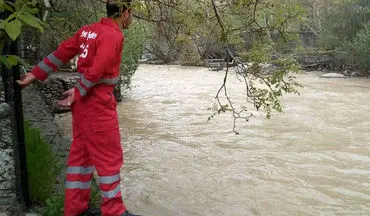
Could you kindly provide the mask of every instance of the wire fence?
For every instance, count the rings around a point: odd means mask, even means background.
[[[9,69],[2,64],[1,71],[1,78],[2,84],[0,88],[0,207],[9,206],[12,208],[22,206],[29,207],[30,204],[29,199],[25,145],[25,141],[23,123],[22,100],[20,87],[15,83],[20,77],[20,70],[19,66],[15,66]],[[18,40],[14,41],[6,40],[2,55],[19,55],[18,48]]]
[[[12,133],[11,117],[9,104],[5,102],[4,93],[3,88],[1,92],[2,95],[0,103],[1,114],[0,125],[0,174],[0,204],[8,204],[13,203],[16,199],[16,186],[15,157],[14,157],[17,153],[13,142]]]

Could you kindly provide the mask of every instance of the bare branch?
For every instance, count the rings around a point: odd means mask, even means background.
[[[51,8],[51,5],[49,0],[44,0],[45,7],[47,8]]]

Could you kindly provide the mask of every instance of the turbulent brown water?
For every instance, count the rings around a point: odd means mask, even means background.
[[[370,79],[331,79],[319,78],[320,73],[310,73],[299,75],[297,80],[306,86],[300,90],[302,96],[286,96],[283,100],[285,112],[273,115],[271,120],[264,119],[264,113],[256,113],[249,123],[238,122],[239,136],[234,135],[232,131],[232,117],[227,114],[208,121],[210,113],[207,109],[211,106],[224,74],[220,72],[211,72],[204,68],[165,66],[141,65],[132,81],[134,88],[126,97],[126,101],[118,106],[123,146],[125,151],[125,164],[122,170],[124,199],[129,210],[148,216],[196,216],[299,215],[370,215]],[[243,89],[236,79],[231,79],[229,86],[235,100],[243,98]],[[70,115],[64,115],[58,119],[67,134],[70,134]]]

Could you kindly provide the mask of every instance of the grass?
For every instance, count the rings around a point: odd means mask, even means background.
[[[59,165],[59,160],[54,156],[49,143],[45,142],[42,138],[39,130],[31,127],[31,125],[26,121],[24,126],[26,142],[26,152],[30,195],[31,201],[35,209],[35,211],[44,216],[63,216],[64,200],[64,184],[57,184],[57,177],[63,167]],[[92,208],[99,208],[101,200],[98,185],[94,179],[92,186],[90,204],[88,205]]]
[[[40,204],[45,203],[48,198],[52,195],[54,189],[58,174],[61,170],[61,166],[58,166],[58,161],[52,152],[50,144],[44,141],[41,137],[40,131],[37,129],[30,126],[29,122],[26,121],[24,129],[25,131],[27,164],[30,195],[30,198],[33,204]]]

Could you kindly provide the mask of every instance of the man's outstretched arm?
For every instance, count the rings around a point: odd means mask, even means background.
[[[33,68],[31,72],[26,74],[27,75],[22,76],[21,80],[16,81],[23,87],[24,87],[32,83],[35,79],[43,81],[52,73],[56,71],[61,66],[66,63],[76,55],[79,53],[79,46],[78,42],[79,34],[79,30],[75,35],[69,38],[62,43],[55,51],[51,53],[40,62],[37,66]]]

